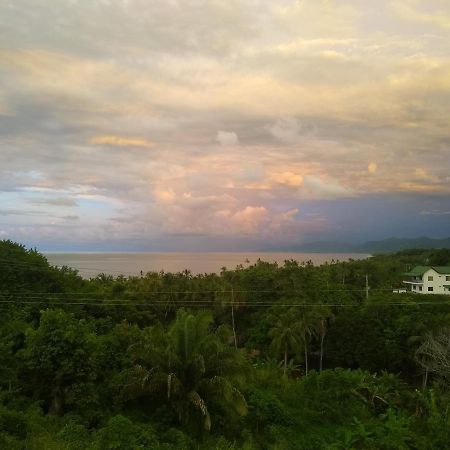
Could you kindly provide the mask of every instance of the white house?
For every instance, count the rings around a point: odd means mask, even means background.
[[[408,277],[408,280],[402,282],[408,286],[411,286],[410,292],[425,294],[443,294],[450,295],[450,266],[416,266],[409,272],[402,274]]]

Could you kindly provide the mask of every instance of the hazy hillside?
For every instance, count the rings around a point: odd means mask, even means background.
[[[388,253],[395,252],[407,249],[446,248],[450,248],[450,238],[440,239],[436,239],[425,237],[420,237],[416,238],[390,238],[378,241],[369,241],[362,244],[353,245],[347,242],[335,241],[319,241],[300,245],[289,249],[291,251],[314,252],[333,252],[378,253]]]

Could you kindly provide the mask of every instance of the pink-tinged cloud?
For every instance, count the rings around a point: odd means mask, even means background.
[[[245,234],[259,233],[259,229],[263,222],[267,220],[268,212],[266,208],[262,206],[246,206],[244,209],[236,212],[230,217],[232,224],[240,231]]]
[[[448,211],[447,199],[449,194],[450,36],[446,0],[378,2],[376,12],[370,0],[341,2],[279,0],[211,2],[188,0],[181,2],[126,0],[78,2],[62,0],[56,5],[25,0],[1,2],[2,46],[0,53],[0,230],[16,239],[61,240],[70,235],[76,240],[132,242],[170,240],[174,236],[201,236],[208,242],[215,240],[295,243],[313,236],[320,240],[349,228],[344,219],[352,218],[349,212],[370,204],[374,215],[365,225],[367,238],[380,229],[387,236],[396,232],[441,233],[446,214],[421,214],[417,211]],[[407,198],[414,203],[406,212],[401,208]],[[388,205],[390,198],[401,198],[395,208]],[[355,223],[370,215],[364,210]]]

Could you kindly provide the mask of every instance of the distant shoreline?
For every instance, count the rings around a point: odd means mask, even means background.
[[[177,254],[181,255],[188,254],[231,254],[279,254],[283,253],[296,254],[349,254],[368,255],[367,252],[339,251],[296,251],[271,250],[267,251],[214,251],[185,251],[187,252],[179,251],[46,251],[44,250],[39,252],[45,255],[76,254],[108,254],[138,254],[136,255],[145,254]]]
[[[175,273],[187,270],[193,274],[220,273],[223,267],[234,270],[237,266],[247,267],[256,263],[260,260],[267,263],[276,263],[282,266],[285,261],[294,260],[301,264],[310,261],[315,265],[319,265],[333,261],[347,261],[351,259],[366,259],[372,255],[366,253],[340,252],[321,253],[307,252],[44,252],[44,256],[48,259],[49,263],[58,267],[65,266],[78,270],[81,276],[88,278],[102,273],[110,275],[125,275],[136,276],[142,273],[161,271]]]

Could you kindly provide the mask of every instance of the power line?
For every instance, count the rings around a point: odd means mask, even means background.
[[[350,304],[336,303],[285,303],[263,302],[253,302],[247,303],[227,301],[225,302],[217,302],[213,300],[191,301],[156,301],[143,303],[129,302],[112,302],[109,300],[106,302],[93,302],[88,299],[80,299],[77,301],[64,301],[61,303],[53,303],[52,306],[76,305],[99,306],[131,306],[138,307],[142,306],[163,305],[185,306],[198,305],[202,306],[210,305],[252,307],[276,306],[289,307],[354,307],[358,308],[367,307],[390,306],[412,306],[435,305],[450,305],[450,302],[401,302],[379,303]],[[18,300],[0,300],[0,304],[46,304],[50,302],[42,300]],[[53,299],[48,300],[65,300],[63,299]]]
[[[91,296],[89,297],[84,297],[88,300],[96,300],[107,299],[112,300],[116,299],[139,300],[143,297],[168,296],[186,295],[197,296],[211,295],[215,297],[226,294],[233,295],[237,293],[242,294],[276,294],[282,297],[289,294],[293,295],[298,294],[308,296],[319,293],[344,293],[348,292],[355,293],[363,293],[367,290],[363,289],[348,289],[344,290],[340,289],[308,290],[294,290],[286,291],[281,289],[279,290],[216,290],[194,291],[149,291],[131,292],[127,295],[116,296],[111,292],[98,293],[82,292],[38,292],[28,291],[23,293],[19,292],[8,292],[0,293],[0,298],[9,298],[18,296],[22,298],[37,299],[44,297],[51,299],[67,299],[67,297],[80,296]],[[377,288],[370,291],[385,292],[392,292],[392,288]]]

